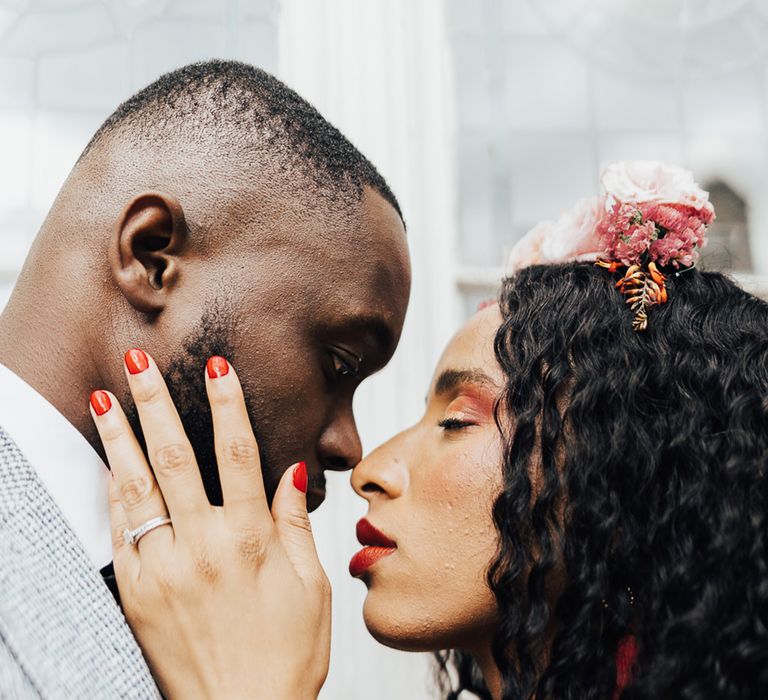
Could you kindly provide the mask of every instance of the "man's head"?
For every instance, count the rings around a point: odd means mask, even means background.
[[[401,333],[410,288],[410,271],[404,228],[397,200],[371,164],[309,104],[275,78],[255,68],[238,63],[213,61],[185,67],[164,76],[120,106],[98,131],[68,178],[37,240],[10,307],[29,296],[45,304],[60,304],[58,319],[67,334],[78,332],[83,354],[95,369],[82,379],[112,388],[128,402],[121,364],[122,352],[135,345],[151,352],[166,375],[203,469],[211,500],[220,500],[203,379],[205,359],[212,354],[223,354],[236,366],[244,387],[265,466],[265,479],[270,495],[283,469],[302,458],[310,467],[310,486],[322,487],[322,468],[347,469],[359,461],[361,449],[351,409],[353,392],[360,380],[389,361]],[[318,493],[310,496],[311,506],[320,503]]]

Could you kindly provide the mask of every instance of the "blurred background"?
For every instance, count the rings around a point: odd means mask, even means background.
[[[356,405],[365,451],[418,419],[433,367],[446,340],[481,300],[494,295],[510,245],[540,219],[555,217],[578,198],[598,193],[600,166],[618,159],[663,159],[688,167],[711,196],[718,213],[703,264],[734,273],[746,287],[763,293],[768,272],[768,219],[766,191],[768,144],[768,2],[761,0],[304,0],[0,0],[0,309],[5,302],[31,242],[65,177],[95,130],[120,102],[166,71],[196,60],[214,57],[241,59],[274,73],[306,97],[376,164],[399,198],[408,223],[415,286],[403,339],[393,363],[359,390]],[[322,557],[334,587],[334,642],[331,670],[322,698],[415,699],[434,697],[428,657],[385,650],[367,637],[360,615],[365,588],[346,574],[347,561],[355,549],[354,522],[365,513],[365,505],[350,492],[345,475],[330,475],[328,501],[313,518]]]

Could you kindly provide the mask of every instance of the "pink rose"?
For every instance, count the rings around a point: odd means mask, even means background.
[[[691,173],[681,168],[654,161],[632,161],[610,165],[603,171],[602,180],[605,196],[581,200],[556,221],[543,221],[527,233],[514,247],[509,260],[510,273],[532,264],[549,264],[600,259],[630,265],[654,261],[663,266],[671,265],[676,268],[695,264],[699,254],[697,249],[706,245],[706,228],[715,218],[714,209],[708,199],[708,194],[695,183]]]
[[[624,161],[607,166],[602,173],[602,184],[608,196],[614,200],[623,203],[638,203],[645,202],[670,203],[690,207],[698,211],[703,210],[708,214],[713,211],[707,193],[695,183],[692,173],[682,168],[656,161]]]
[[[508,262],[508,269],[510,274],[530,265],[541,263],[541,247],[544,240],[551,232],[554,228],[555,223],[550,220],[544,220],[530,230],[513,246]]]
[[[602,247],[596,232],[597,224],[605,214],[605,199],[600,196],[581,200],[571,209],[563,213],[557,221],[546,220],[538,224],[516,243],[510,255],[508,266],[511,274],[529,265],[559,263],[578,260],[595,260],[599,257]]]

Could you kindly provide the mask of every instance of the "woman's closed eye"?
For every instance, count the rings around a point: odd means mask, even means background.
[[[447,431],[456,431],[476,425],[476,422],[471,421],[464,418],[456,417],[446,417],[438,423],[438,426]]]
[[[449,402],[444,411],[443,416],[437,425],[444,430],[453,432],[462,430],[483,424],[490,419],[491,415],[485,401],[471,394],[463,393]]]

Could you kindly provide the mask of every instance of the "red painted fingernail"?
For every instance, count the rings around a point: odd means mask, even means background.
[[[306,494],[307,490],[308,480],[306,463],[302,461],[298,463],[294,466],[293,477],[293,484],[297,489]]]
[[[90,395],[90,403],[97,416],[102,416],[111,409],[111,401],[109,396],[105,391],[97,390]]]
[[[141,373],[149,367],[148,359],[145,353],[141,349],[135,348],[127,351],[124,358],[126,366],[131,374],[134,375]]]
[[[226,359],[220,356],[212,356],[207,363],[207,371],[209,378],[213,379],[225,376],[229,371],[229,365]]]

